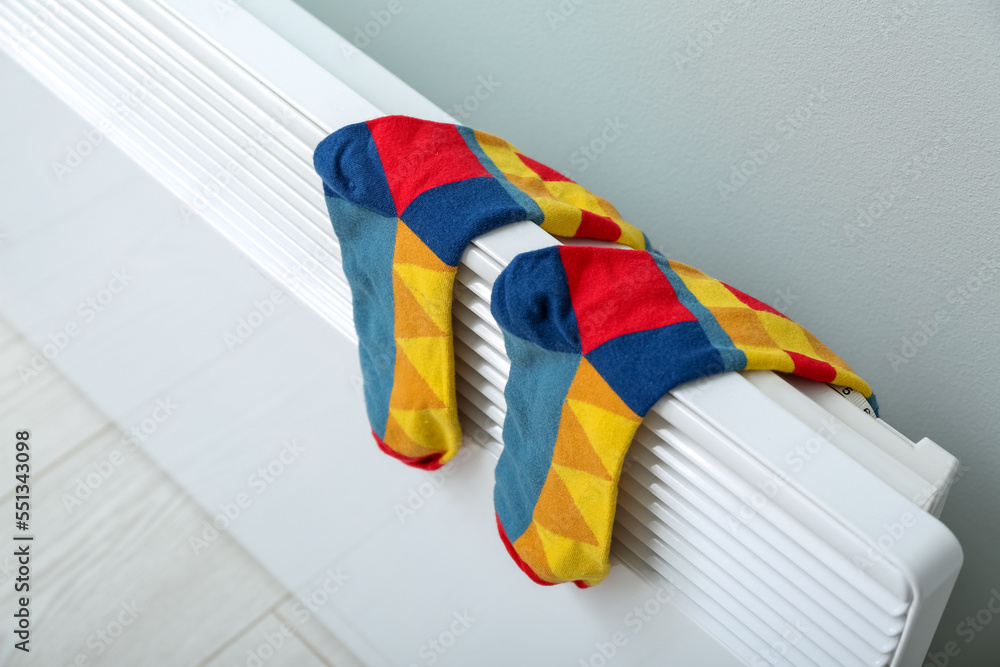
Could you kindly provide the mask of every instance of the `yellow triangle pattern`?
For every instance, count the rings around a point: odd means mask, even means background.
[[[451,315],[452,294],[457,268],[446,265],[399,219],[393,257],[394,325],[396,348],[395,375],[389,403],[389,417],[384,442],[393,450],[408,457],[420,457],[441,451],[441,464],[453,457],[462,442],[457,414],[454,378],[454,358]]]
[[[553,467],[566,485],[578,508],[591,507],[615,507],[617,492],[617,484],[613,481],[600,478],[586,472],[562,466],[556,465]],[[610,545],[611,529],[613,522],[613,515],[593,512],[582,512],[585,520],[600,544]]]
[[[555,576],[548,568],[548,561],[544,551],[544,547],[534,525],[529,525],[525,531],[512,545],[523,562],[529,563],[534,574],[543,581],[551,583],[560,583]]]
[[[591,444],[607,470],[613,474],[615,470],[619,469],[624,457],[624,451],[642,420],[627,418],[591,404],[567,398],[567,403],[579,421]]]
[[[406,336],[442,336],[444,333],[430,317],[397,273],[393,272],[393,294],[395,315],[394,324],[394,334]]]
[[[405,352],[397,349],[394,371],[393,381],[408,387],[406,394],[399,393],[394,397],[398,401],[403,400],[402,404],[393,403],[390,396],[389,408],[414,409],[441,409],[447,406],[412,364]]]
[[[430,451],[450,451],[457,448],[460,443],[460,431],[457,427],[456,417],[454,408],[412,410],[407,410],[390,408],[390,415],[397,423],[401,429],[413,442]],[[434,443],[435,447],[428,447],[426,443]]]
[[[576,375],[567,394],[567,398],[592,404],[629,419],[640,421],[640,419],[612,389],[592,365],[589,360],[584,357],[580,362]]]
[[[562,537],[596,546],[599,544],[596,537],[579,510],[573,497],[562,478],[555,469],[551,468],[544,485],[546,492],[539,497],[533,518],[538,524]]]
[[[836,373],[833,383],[857,389],[865,398],[872,395],[871,387],[842,360],[800,324],[775,313],[757,309],[743,302],[723,283],[684,263],[669,261],[670,268],[679,276],[695,298],[710,311],[733,341],[733,345],[744,352],[747,358],[746,369],[765,369],[787,372],[795,371],[795,363],[785,350],[828,363]]]
[[[681,277],[684,283],[701,304],[710,309],[721,308],[738,308],[746,306],[736,296],[720,282],[701,274],[700,277],[694,275],[682,273],[676,270],[677,264],[670,264]]]
[[[517,555],[538,574],[551,572],[559,582],[581,581],[588,585],[599,583],[607,575],[610,544],[617,494],[617,485],[626,451],[641,420],[612,390],[586,359],[582,358],[563,405],[577,421],[561,419],[550,472],[536,502],[531,527],[536,530],[543,548],[545,563],[538,562],[538,548],[519,550]],[[596,540],[581,541],[556,532],[550,528],[562,525],[558,518],[578,514],[582,516]],[[568,447],[593,449],[574,457],[563,450]],[[596,457],[609,475],[595,474]],[[571,501],[576,508],[561,506]],[[561,453],[556,462],[555,451]]]
[[[757,311],[757,316],[764,328],[773,340],[780,341],[783,349],[803,354],[814,358],[818,357],[815,352],[802,327],[789,319],[770,313]]]
[[[596,196],[584,187],[572,181],[556,181],[547,183],[548,190],[558,199],[569,204],[589,211],[599,215],[608,215],[603,210],[600,202]]]
[[[476,131],[475,136],[478,144],[485,154],[513,185],[523,191],[539,205],[543,213],[542,228],[554,235],[571,237],[576,235],[580,225],[581,209],[610,218],[622,230],[617,242],[636,249],[646,249],[644,236],[638,229],[621,219],[617,210],[608,202],[571,180],[544,180],[518,157],[520,151],[509,142],[484,132]]]
[[[646,248],[646,240],[642,232],[637,228],[623,221],[618,221],[621,231],[621,235],[616,242],[632,248]]]
[[[554,235],[568,237],[574,237],[580,227],[582,215],[578,208],[568,206],[553,199],[540,198],[536,200],[544,215],[544,221],[540,228]]]
[[[402,352],[438,398],[447,405],[455,405],[454,397],[453,341],[450,335],[438,337],[396,338],[397,354]],[[446,364],[445,359],[453,360]]]
[[[611,475],[591,445],[588,437],[580,425],[578,420],[570,407],[564,402],[556,439],[552,455],[552,462],[554,466],[559,465],[586,472],[605,480],[611,480]]]
[[[393,416],[390,409],[390,413],[387,419],[385,434],[383,442],[388,443],[392,442],[392,447],[395,452],[406,457],[421,458],[429,454],[428,450],[415,442],[410,438]]]
[[[450,331],[452,293],[455,274],[455,270],[444,272],[411,264],[401,264],[393,263],[393,272],[399,277],[422,308],[442,331]]]
[[[455,267],[450,267],[434,254],[402,220],[398,220],[393,262],[403,264],[412,264],[441,272],[453,271]]]
[[[538,178],[534,172],[517,157],[517,149],[506,141],[485,133],[477,131],[475,134],[478,142],[489,159],[505,174],[522,177]]]
[[[559,581],[566,582],[580,580],[597,583],[605,578],[609,570],[608,551],[601,545],[593,546],[558,535],[535,523],[534,525],[541,541],[551,571]],[[581,572],[587,573],[581,576]]]

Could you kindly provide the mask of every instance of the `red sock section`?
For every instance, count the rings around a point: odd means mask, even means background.
[[[440,461],[442,454],[441,452],[421,457],[413,457],[404,455],[392,449],[372,430],[372,434],[380,450],[392,457],[414,467],[430,471],[436,470],[444,465]]]

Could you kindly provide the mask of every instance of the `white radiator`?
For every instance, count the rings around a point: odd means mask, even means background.
[[[928,438],[915,444],[828,385],[763,371],[724,374],[683,385],[655,405],[641,426],[629,451],[621,483],[612,552],[645,576],[675,585],[683,608],[750,664],[835,665],[908,665],[925,653],[963,560],[956,540],[937,519],[958,462]],[[499,455],[504,413],[503,389],[509,369],[500,332],[489,313],[491,285],[513,251],[499,242],[522,237],[500,229],[464,253],[454,311],[460,408],[467,420],[489,435],[482,444]]]
[[[956,539],[937,519],[958,463],[928,438],[915,444],[863,409],[865,403],[825,385],[766,372],[728,373],[682,386],[655,405],[635,437],[622,478],[612,553],[657,587],[671,586],[673,601],[742,660],[752,665],[914,665],[924,656],[961,565],[962,555]],[[273,35],[230,0],[86,0],[72,1],[0,0],[0,36],[6,50],[179,197],[179,221],[200,214],[262,268],[351,340],[355,340],[347,286],[311,156],[316,143],[338,127],[386,113],[405,113],[441,121],[449,118],[344,41],[330,43],[343,57],[344,74],[336,77]],[[557,243],[531,223],[519,223],[486,234],[467,249],[459,269],[454,308],[457,381],[463,425],[474,441],[496,456],[501,450],[505,384],[509,368],[500,332],[490,315],[489,299],[494,278],[517,253]]]

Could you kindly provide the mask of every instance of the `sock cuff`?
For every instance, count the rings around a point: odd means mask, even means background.
[[[616,209],[608,202],[553,169],[521,153],[515,146],[496,136],[459,125],[421,120],[405,116],[387,116],[343,127],[323,140],[314,151],[314,167],[323,180],[326,196],[337,197],[386,217],[400,217],[443,259],[453,266],[468,240],[493,228],[520,220],[530,220],[554,235],[609,240],[638,249],[648,248],[648,240],[641,231],[624,221]]]
[[[551,351],[578,353],[587,356],[612,385],[622,390],[623,398],[642,388],[641,376],[658,373],[658,369],[642,369],[655,361],[671,368],[663,382],[678,384],[699,377],[732,370],[764,369],[790,373],[806,378],[851,387],[877,405],[869,385],[810,332],[775,309],[745,293],[684,264],[668,260],[658,253],[616,248],[565,245],[524,253],[515,258],[495,281],[490,312],[504,331]],[[626,401],[640,416],[657,398],[645,395]]]

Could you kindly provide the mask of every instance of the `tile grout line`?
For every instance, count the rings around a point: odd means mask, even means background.
[[[267,607],[261,614],[251,620],[243,627],[233,634],[217,648],[199,662],[196,667],[207,667],[211,662],[217,658],[227,649],[234,644],[241,637],[248,633],[251,628],[264,620],[273,613],[273,607]]]
[[[321,663],[327,667],[336,667],[333,663],[329,662],[323,654],[315,647],[298,631],[298,627],[295,623],[280,612],[280,607],[296,598],[289,592],[279,600],[272,609],[272,613],[291,628],[293,634]]]
[[[74,389],[78,395],[78,402],[83,403],[105,419],[105,423],[78,443],[55,458],[40,472],[33,474],[34,481],[47,477],[72,458],[104,436],[115,433],[124,434],[122,428],[105,414],[98,406],[57,367],[53,367],[51,383],[63,382]],[[141,446],[136,453],[155,469],[164,475],[166,481],[173,486],[180,501],[192,503],[198,513],[208,516],[204,508],[165,470]],[[293,595],[287,592],[271,606],[266,608],[262,614],[237,631],[225,642],[202,661],[199,666],[206,664],[235,642],[241,636],[270,614],[275,613],[277,607]],[[233,545],[244,552],[248,559],[258,567],[261,574],[270,579],[280,588],[281,586],[269,571],[233,537]],[[178,386],[222,358],[220,357],[208,361],[190,374],[171,386]],[[16,490],[12,490],[0,496],[0,505],[12,499]],[[19,335],[15,333],[10,342],[23,341],[31,350],[36,349]],[[316,654],[315,648],[303,641],[309,650]],[[322,663],[331,667],[328,662],[320,658]]]
[[[39,479],[46,477],[79,451],[88,446],[108,432],[116,430],[119,430],[115,424],[109,420],[102,426],[95,431],[80,442],[61,454],[50,462],[44,469],[36,473],[31,473],[32,481],[33,486]],[[0,504],[3,504],[12,498],[14,494],[14,489],[0,496]]]

